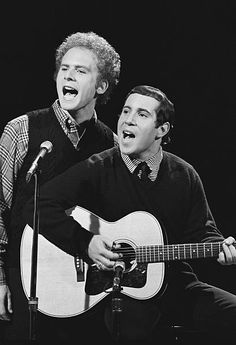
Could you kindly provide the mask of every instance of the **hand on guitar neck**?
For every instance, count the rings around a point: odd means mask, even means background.
[[[236,264],[236,250],[235,248],[236,242],[234,238],[235,237],[229,236],[230,237],[226,238],[222,244],[222,251],[220,251],[217,261],[221,264],[223,265],[227,265]]]

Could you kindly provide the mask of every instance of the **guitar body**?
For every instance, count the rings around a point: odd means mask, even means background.
[[[113,272],[97,271],[90,274],[88,273],[93,270],[93,266],[89,266],[84,263],[85,275],[84,281],[78,281],[74,257],[66,253],[50,242],[40,234],[38,236],[38,249],[37,284],[36,294],[38,298],[38,310],[46,315],[54,317],[70,317],[75,316],[87,311],[107,295],[107,292],[112,292],[112,282]],[[136,246],[141,246],[163,244],[163,234],[159,223],[155,217],[148,213],[142,211],[134,212],[126,216],[115,222],[108,222],[100,218],[94,214],[80,207],[77,206],[67,212],[70,215],[84,227],[95,234],[101,234],[131,249],[135,253]],[[124,272],[122,282],[122,293],[133,298],[144,300],[154,296],[162,291],[164,284],[165,263],[161,262],[144,264],[138,263],[134,259]],[[30,296],[31,262],[31,256],[33,236],[33,230],[27,225],[22,236],[20,255],[21,272],[22,286],[27,297]]]

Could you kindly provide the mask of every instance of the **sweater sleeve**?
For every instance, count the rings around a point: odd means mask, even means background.
[[[86,229],[83,228],[73,217],[66,214],[66,210],[67,210],[77,205],[82,205],[87,204],[89,208],[88,200],[94,200],[96,193],[95,188],[96,190],[98,175],[96,169],[92,169],[93,162],[86,160],[75,165],[67,171],[46,183],[41,187],[39,204],[40,216],[40,227],[39,232],[51,242],[66,252],[74,256],[79,254],[85,261],[89,262],[90,260],[87,254],[87,249],[93,234]],[[33,222],[34,202],[33,197],[26,205],[24,211],[24,216],[27,223],[32,227]]]
[[[186,241],[197,242],[219,242],[225,240],[222,234],[218,229],[211,211],[208,203],[203,184],[197,172],[193,169],[190,175],[191,182],[190,195],[190,202],[185,233]]]

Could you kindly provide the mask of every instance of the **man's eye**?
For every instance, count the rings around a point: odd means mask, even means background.
[[[76,72],[80,74],[85,74],[87,72],[85,70],[81,69],[76,69]]]
[[[140,112],[139,115],[141,117],[147,117],[147,114],[142,112]]]

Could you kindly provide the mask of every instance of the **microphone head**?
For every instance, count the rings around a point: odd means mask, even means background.
[[[123,261],[117,260],[114,265],[113,268],[113,270],[119,269],[123,271],[125,271],[125,263]]]
[[[44,141],[42,144],[41,142],[40,149],[46,149],[49,154],[51,152],[53,148],[53,144],[49,141]]]

